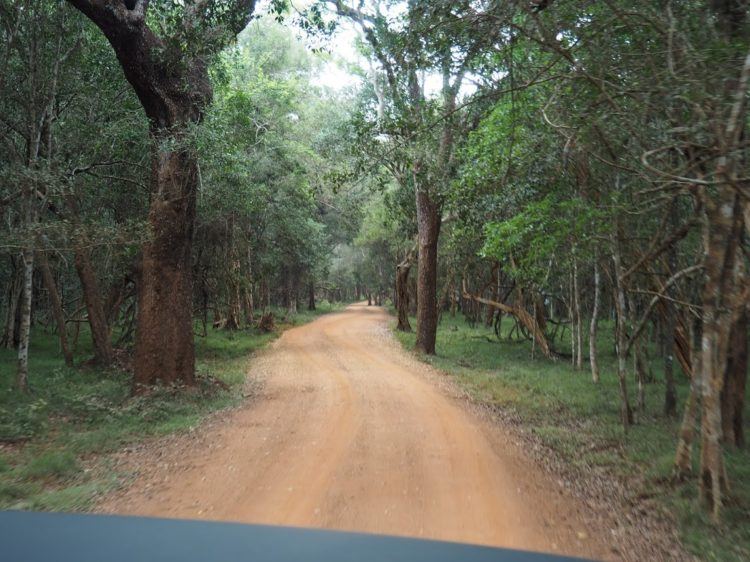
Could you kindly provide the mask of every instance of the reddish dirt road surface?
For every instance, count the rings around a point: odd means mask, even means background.
[[[614,557],[608,546],[595,537],[607,535],[589,527],[594,517],[560,490],[560,485],[535,467],[503,429],[486,419],[457,394],[446,377],[402,351],[388,331],[389,316],[381,309],[358,304],[287,332],[250,364],[250,379],[264,382],[259,396],[202,429],[169,442],[137,461],[138,476],[131,487],[103,501],[100,512],[324,528],[410,536],[569,554],[600,559]]]

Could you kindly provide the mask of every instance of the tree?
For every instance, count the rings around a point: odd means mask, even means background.
[[[192,244],[196,207],[196,196],[200,174],[196,152],[190,145],[190,127],[200,122],[212,97],[207,58],[222,48],[246,26],[255,6],[255,0],[236,0],[224,2],[190,1],[179,7],[163,9],[174,22],[170,35],[162,37],[153,32],[148,20],[151,12],[149,0],[67,0],[98,26],[110,43],[149,120],[152,152],[149,219],[150,237],[143,247],[138,298],[139,306],[135,356],[134,390],[139,393],[144,387],[158,382],[194,384],[194,358],[192,312]]]

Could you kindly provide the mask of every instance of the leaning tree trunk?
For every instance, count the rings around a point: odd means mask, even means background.
[[[44,251],[38,251],[38,260],[39,268],[42,274],[44,284],[47,289],[52,310],[57,326],[60,345],[62,351],[66,366],[73,367],[73,356],[68,343],[66,325],[63,308],[58,290],[45,253]]]
[[[534,316],[530,315],[522,306],[512,306],[480,297],[472,294],[468,290],[464,279],[462,294],[464,298],[482,304],[489,305],[503,313],[511,315],[531,334],[535,342],[540,348],[545,357],[550,358],[555,358],[556,356],[546,337],[545,333],[541,330],[539,325]]]
[[[103,366],[111,364],[114,358],[114,354],[110,339],[109,328],[103,306],[100,287],[87,250],[78,246],[75,250],[74,264],[81,282],[93,344],[96,363]]]
[[[398,319],[397,330],[405,332],[411,332],[411,328],[409,320],[409,299],[408,282],[411,265],[411,260],[408,258],[397,266],[396,271],[396,303],[398,314]]]
[[[416,191],[417,222],[418,230],[418,263],[417,286],[417,327],[416,350],[426,354],[435,354],[435,349],[438,313],[437,308],[437,259],[438,241],[441,222],[439,205],[431,199],[428,192],[418,187]]]

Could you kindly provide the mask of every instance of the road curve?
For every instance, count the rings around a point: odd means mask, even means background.
[[[99,510],[116,513],[339,529],[430,538],[606,558],[607,548],[593,539],[581,507],[560,493],[559,486],[537,470],[503,431],[480,417],[452,392],[444,377],[400,349],[388,332],[389,316],[380,308],[358,304],[289,331],[251,363],[251,377],[264,380],[260,396],[221,420],[154,453],[149,461],[139,460],[139,476],[130,488],[104,501]]]

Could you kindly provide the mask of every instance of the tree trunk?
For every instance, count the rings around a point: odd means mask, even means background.
[[[437,323],[437,256],[439,232],[441,223],[439,205],[430,199],[429,193],[417,186],[416,195],[418,238],[417,309],[417,326],[416,349],[424,354],[435,354]]]
[[[254,308],[253,291],[251,287],[246,287],[244,293],[245,320],[248,326],[251,326],[254,322]]]
[[[287,315],[290,316],[296,315],[297,311],[297,288],[295,279],[296,279],[295,275],[291,275],[288,279],[287,284]]]
[[[411,332],[411,328],[409,320],[409,301],[408,282],[411,266],[411,262],[408,258],[397,266],[396,271],[396,304],[398,315],[398,319],[397,330],[405,332]]]
[[[598,383],[600,380],[600,376],[597,358],[597,345],[598,317],[600,305],[601,293],[601,282],[598,264],[594,263],[594,297],[593,307],[589,331],[589,342],[590,364],[593,383]]]
[[[722,418],[723,442],[727,445],[737,447],[744,447],[743,413],[748,364],[748,313],[745,309],[731,328],[728,360],[726,365],[724,387],[722,391]]]
[[[232,256],[228,287],[229,291],[229,304],[227,314],[227,321],[224,328],[232,331],[241,329],[242,304],[241,293],[241,274],[240,269],[241,265],[239,260]]]
[[[196,151],[189,146],[192,126],[200,122],[213,94],[206,59],[202,52],[190,52],[174,46],[179,42],[159,37],[148,25],[148,2],[95,2],[91,0],[67,0],[98,26],[109,41],[150,122],[152,153],[151,197],[148,218],[150,238],[143,246],[141,278],[138,288],[138,313],[134,365],[134,393],[160,381],[167,383],[194,384],[194,352],[192,310],[192,247],[199,173]],[[235,36],[247,25],[255,6],[255,0],[235,0],[226,3],[226,13],[217,24],[200,20],[204,13],[191,4],[183,7],[186,29],[201,29],[206,38],[215,37],[213,47],[219,47],[226,38]]]
[[[143,249],[142,278],[139,287],[139,305],[135,349],[134,392],[139,393],[147,386],[160,383],[194,385],[194,352],[192,310],[192,241],[196,207],[197,177],[197,155],[190,148],[179,148],[184,139],[163,137],[154,133],[152,169],[151,202],[148,218],[151,234]]]
[[[577,370],[581,370],[583,367],[583,360],[582,353],[583,329],[581,309],[581,299],[579,283],[578,266],[577,259],[574,258],[573,263],[573,297],[575,318],[576,330],[576,353],[575,366]]]
[[[665,393],[664,398],[664,412],[665,416],[670,417],[676,416],[677,410],[677,398],[674,374],[675,338],[675,314],[672,305],[667,305],[666,317],[663,327],[664,360]]]
[[[703,320],[701,349],[702,353],[701,437],[700,482],[701,497],[710,509],[714,520],[719,520],[724,494],[728,488],[722,448],[721,396],[726,370],[730,330],[737,314],[735,299],[742,282],[740,271],[744,258],[739,254],[739,240],[742,231],[739,197],[730,186],[717,187],[716,199],[706,197],[705,202],[707,218],[705,225],[705,281],[702,294]]]
[[[315,287],[314,280],[310,279],[308,283],[308,311],[316,311],[315,292]]]
[[[674,374],[674,358],[678,350],[676,340],[678,336],[676,332],[676,312],[673,304],[661,301],[660,305],[663,310],[663,324],[664,362],[665,390],[664,401],[664,414],[668,417],[676,417],[677,407],[677,398]],[[674,275],[677,270],[676,244],[671,244],[667,251],[667,263],[669,275]],[[675,198],[670,205],[668,218],[670,227],[674,230],[678,227],[678,213],[677,202]]]
[[[61,350],[63,354],[66,366],[73,367],[73,356],[67,341],[67,333],[64,313],[59,293],[45,253],[42,250],[37,253],[39,268],[42,274],[44,284],[48,292],[51,307],[57,326]]]
[[[23,392],[28,392],[28,356],[30,333],[31,311],[32,301],[34,257],[34,252],[30,249],[26,249],[21,253],[21,258],[23,270],[23,280],[21,302],[21,317],[19,329],[18,361],[16,383],[18,388]]]
[[[244,290],[245,319],[247,326],[252,326],[254,322],[254,310],[255,308],[253,296],[253,285],[252,281],[253,277],[253,264],[251,251],[248,247],[247,254],[247,277],[246,275],[247,283]]]
[[[8,296],[8,307],[6,313],[6,318],[3,335],[0,341],[0,345],[5,348],[12,349],[17,347],[18,334],[16,328],[19,310],[18,309],[23,289],[23,268],[15,267],[13,278],[10,284],[10,292]]]
[[[691,378],[689,395],[684,407],[683,417],[678,437],[678,441],[673,468],[673,478],[678,481],[684,481],[692,472],[692,455],[696,426],[696,420],[701,382],[702,370],[700,366],[701,359],[700,342],[702,338],[701,330],[702,326],[701,320],[696,318],[692,327],[693,354],[691,361],[694,373]]]
[[[74,251],[75,255],[74,261],[76,270],[80,279],[89,322],[94,350],[95,362],[100,365],[106,366],[112,363],[114,354],[110,340],[109,328],[102,303],[102,299],[98,281],[90,260],[87,249],[77,246]]]
[[[627,388],[627,327],[625,290],[623,276],[623,270],[619,246],[619,240],[615,239],[613,243],[613,260],[615,268],[616,290],[615,306],[617,319],[616,328],[616,340],[618,373],[621,407],[620,417],[624,429],[626,432],[633,422],[632,411],[630,406]]]
[[[555,355],[544,334],[539,327],[534,317],[529,314],[524,308],[516,306],[511,306],[479,297],[468,292],[465,279],[462,293],[464,298],[480,303],[492,306],[500,311],[511,315],[521,323],[531,335],[546,357],[554,359]]]
[[[636,343],[634,357],[637,385],[637,407],[640,412],[644,412],[646,407],[645,402],[645,385],[647,377],[643,354],[643,346],[640,338]]]

